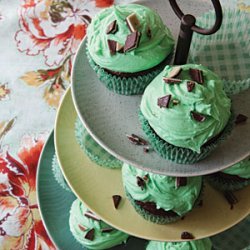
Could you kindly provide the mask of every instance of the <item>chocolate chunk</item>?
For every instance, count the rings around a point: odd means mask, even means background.
[[[195,69],[189,69],[189,73],[191,77],[192,80],[197,82],[198,83],[203,84],[201,83],[205,83],[204,82],[203,72],[201,70]]]
[[[174,105],[178,105],[180,102],[180,101],[176,99],[172,99],[174,100],[172,101]]]
[[[143,180],[147,182],[149,179],[149,175],[147,174],[143,176]]]
[[[121,201],[122,197],[119,195],[113,195],[112,197],[115,209],[116,208],[117,209]]]
[[[163,77],[164,82],[168,84],[177,84],[182,82],[182,80],[173,78]]]
[[[146,34],[149,39],[153,38],[152,37],[152,32],[149,26],[147,29],[147,30]]]
[[[115,19],[113,22],[108,25],[106,32],[106,34],[114,34],[118,31],[118,27],[117,22]]]
[[[78,225],[79,229],[84,232],[88,229],[87,228],[79,224]]]
[[[120,53],[123,53],[124,46],[117,42],[116,45],[116,51]]]
[[[113,231],[115,229],[111,228],[105,228],[101,229],[101,232],[104,233],[108,233]]]
[[[127,25],[131,32],[136,32],[140,24],[140,23],[135,13],[133,13],[129,15],[126,19],[126,21]]]
[[[235,122],[235,124],[238,124],[243,123],[247,121],[248,117],[242,114],[238,114],[240,115],[237,115]]]
[[[127,52],[137,48],[139,43],[140,37],[140,32],[136,32],[138,31],[134,32],[127,36],[127,37],[124,47],[124,52]]]
[[[130,135],[126,135],[130,142],[135,145],[140,145],[139,139],[137,138],[135,138]]]
[[[149,151],[149,147],[144,147],[143,149],[144,153],[148,153]]]
[[[94,240],[94,236],[95,230],[94,228],[92,229],[86,233],[85,237],[83,237],[89,240],[92,241]]]
[[[194,239],[195,237],[190,233],[186,231],[185,231],[181,233],[181,239]]]
[[[110,51],[110,54],[113,55],[116,53],[116,44],[117,42],[113,40],[108,39],[107,42],[108,42],[108,46]]]
[[[187,81],[187,88],[188,92],[192,92],[192,90],[193,90],[195,86],[195,82],[191,81]]]
[[[100,218],[95,215],[95,214],[90,211],[87,211],[87,213],[86,211],[84,215],[87,217],[97,221],[100,221]]]
[[[186,186],[187,184],[187,178],[185,177],[176,177],[176,183],[175,184],[176,188],[183,186]]]
[[[192,111],[191,110],[191,115],[193,119],[199,122],[202,122],[206,120],[206,116],[203,115],[199,113]]]
[[[238,204],[238,200],[234,194],[230,191],[225,191],[224,194],[224,196],[230,205],[230,208],[233,209],[233,207],[237,202]]]
[[[130,134],[132,135],[127,135],[127,137],[130,141],[132,144],[139,145],[148,145],[148,142],[142,138],[134,134]]]
[[[174,66],[170,72],[169,71],[168,78],[176,78],[180,73],[182,69],[180,66],[176,66],[175,68]]]
[[[144,189],[145,185],[144,179],[140,178],[142,177],[137,176],[136,178],[137,180],[137,184],[140,188],[141,186],[142,191]]]
[[[170,101],[171,99],[171,95],[166,95],[166,96],[159,98],[158,97],[157,104],[160,108],[165,107],[163,108],[168,108],[169,106]]]

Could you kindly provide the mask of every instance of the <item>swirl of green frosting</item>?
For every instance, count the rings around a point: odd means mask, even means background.
[[[90,54],[95,63],[104,68],[118,72],[128,72],[130,73],[137,72],[149,69],[159,64],[173,51],[174,45],[174,41],[170,31],[163,23],[159,15],[154,11],[144,6],[136,4],[128,4],[126,5],[118,5],[105,9],[95,16],[92,21],[87,30],[87,39],[88,43],[87,46]],[[117,42],[122,45],[124,45],[127,37],[131,32],[126,23],[126,17],[133,13],[135,14],[140,23],[138,30],[141,34],[138,47],[126,53],[116,53],[113,55],[110,53],[107,40],[109,39]],[[115,19],[118,25],[118,31],[114,34],[106,34],[107,28]],[[151,38],[147,34],[148,28],[151,30]]]
[[[212,243],[210,239],[209,238],[205,238],[203,239],[190,241],[174,242],[164,242],[154,241],[150,241],[146,248],[146,250],[211,250],[212,248]]]
[[[145,202],[155,202],[157,209],[161,208],[167,211],[171,210],[175,212],[181,216],[191,210],[198,196],[199,196],[202,184],[202,179],[200,176],[196,177],[187,177],[187,186],[176,187],[176,177],[172,177],[168,176],[150,173],[136,168],[124,163],[122,170],[123,184],[127,192],[131,195],[133,199]],[[144,178],[142,177],[147,176],[147,180],[145,186],[142,188],[138,186],[137,181],[137,177]]]
[[[120,244],[127,241],[128,235],[124,233],[113,228],[101,220],[97,221],[87,217],[84,215],[88,210],[80,200],[75,200],[72,204],[69,221],[70,229],[73,235],[77,241],[89,249],[106,249]],[[94,237],[93,241],[89,240],[85,238],[86,233],[94,227]],[[114,229],[110,232],[101,232],[101,229],[105,228],[110,228]],[[85,228],[86,232],[82,230]]]
[[[203,66],[192,64],[181,65],[181,72],[177,78],[180,78],[181,83],[173,84],[168,84],[163,81],[163,77],[168,77],[169,74],[174,67],[170,66],[166,66],[164,70],[148,85],[143,95],[140,107],[142,113],[145,117],[158,136],[172,145],[184,148],[188,148],[196,152],[200,153],[201,146],[209,140],[220,133],[225,127],[230,117],[231,102],[224,92],[222,82],[218,76]],[[188,92],[187,87],[187,82],[192,79],[189,73],[189,69],[197,69],[203,72],[204,81],[203,85],[196,82],[192,91]],[[168,108],[160,108],[157,103],[158,98],[162,97],[167,95],[171,95],[170,103]],[[191,112],[202,114],[206,118],[201,123],[192,117]],[[174,105],[173,100],[178,100],[178,104]]]
[[[231,175],[236,175],[243,178],[250,178],[250,158],[241,161],[226,169],[221,172]]]

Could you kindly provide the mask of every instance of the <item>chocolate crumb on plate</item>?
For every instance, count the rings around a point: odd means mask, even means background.
[[[245,123],[247,121],[248,117],[242,114],[238,114],[235,121],[235,124]]]
[[[202,122],[206,120],[206,116],[203,115],[199,113],[192,111],[191,110],[191,115],[193,119],[199,122]]]
[[[195,237],[190,233],[186,231],[185,231],[181,233],[181,239],[194,239]]]
[[[144,147],[143,149],[144,153],[148,153],[149,151],[149,147]]]
[[[148,145],[148,142],[144,139],[141,137],[134,134],[130,134],[132,135],[126,135],[129,140],[132,144],[139,145],[144,145],[142,146]]]
[[[134,32],[128,35],[126,40],[125,43],[124,48],[124,52],[127,52],[137,48],[139,43],[140,37],[141,33],[137,31],[135,32]]]
[[[138,176],[136,177],[137,181],[137,184],[140,188],[141,186],[142,191],[143,190],[145,186],[145,182],[144,179]]]
[[[119,195],[114,195],[112,196],[113,202],[115,209],[117,209],[121,201],[122,197]]]
[[[113,231],[115,229],[111,228],[102,228],[101,231],[103,233],[108,233]]]
[[[168,108],[169,106],[170,101],[171,99],[171,95],[167,95],[159,98],[158,97],[157,104],[160,108],[165,107],[163,108]]]
[[[97,221],[100,221],[100,218],[95,215],[95,214],[90,211],[86,211],[84,214],[86,217]]]
[[[197,82],[198,83],[203,84],[201,83],[205,83],[204,82],[203,72],[201,70],[195,69],[189,69],[189,73],[191,77],[192,80]]]
[[[187,178],[185,177],[176,177],[176,181],[175,184],[176,188],[183,187],[181,186],[186,186],[187,184]]]
[[[89,240],[92,241],[94,240],[94,236],[95,230],[94,228],[92,229],[86,233],[85,237],[83,237]]]
[[[170,72],[169,71],[168,78],[176,78],[180,73],[182,69],[180,66],[176,66],[175,68],[174,66]]]
[[[173,78],[165,77],[163,77],[164,82],[168,84],[178,84],[182,82],[182,80]]]
[[[233,207],[237,202],[238,204],[238,200],[234,194],[230,191],[225,191],[224,194],[224,196],[229,204],[230,204],[230,209],[233,209]]]
[[[187,88],[188,92],[192,92],[192,90],[193,90],[195,86],[195,82],[193,81],[187,81]]]
[[[108,42],[108,46],[110,51],[110,54],[113,55],[116,53],[116,44],[117,42],[113,40],[108,39],[107,42]]]
[[[134,13],[130,14],[130,15],[126,17],[126,23],[128,27],[131,32],[136,32],[138,28],[140,25],[140,23],[135,13]]]
[[[117,21],[115,20],[109,24],[106,31],[106,34],[115,34],[118,30],[118,28]]]

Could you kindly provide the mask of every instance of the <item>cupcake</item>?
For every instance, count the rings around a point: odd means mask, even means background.
[[[113,247],[127,241],[128,235],[122,232],[115,229],[107,224],[101,220],[93,213],[86,208],[79,200],[75,200],[71,206],[69,222],[71,232],[76,240],[81,244],[88,249],[105,249]]]
[[[212,243],[210,239],[208,238],[204,238],[204,239],[188,241],[176,242],[168,242],[150,241],[148,244],[146,248],[146,250],[211,250],[212,248]]]
[[[224,191],[235,191],[243,188],[249,185],[250,183],[250,158],[248,158],[224,170],[207,176],[207,179],[211,185],[215,187],[217,189]]]
[[[133,167],[125,163],[122,169],[122,175],[123,183],[126,195],[137,212],[145,219],[158,224],[164,224],[176,221],[181,218],[187,213],[193,209],[201,200],[203,188],[202,179],[200,176],[196,177],[173,177],[150,173],[144,171]]]
[[[115,169],[117,168],[121,168],[122,164],[122,162],[110,154],[97,143],[89,134],[83,125],[79,118],[77,118],[75,124],[75,134],[77,142],[86,155],[88,156],[90,160],[103,167]]]
[[[209,155],[216,147],[231,131],[233,124],[233,120],[231,112],[231,102],[224,92],[222,82],[219,77],[204,66],[192,64],[178,66],[166,66],[164,70],[155,78],[145,90],[141,102],[139,116],[142,127],[147,136],[152,147],[164,158],[182,164],[191,164],[199,161]]]
[[[105,9],[95,16],[92,21],[87,30],[87,53],[91,67],[93,68],[101,82],[105,84],[107,88],[117,93],[125,95],[142,94],[145,88],[155,76],[159,74],[167,63],[171,61],[174,47],[174,41],[171,32],[163,23],[159,15],[154,11],[147,7],[136,4],[129,4],[125,5],[120,5]]]

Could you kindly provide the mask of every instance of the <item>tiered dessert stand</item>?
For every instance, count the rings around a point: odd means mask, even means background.
[[[153,151],[145,153],[142,148],[134,145],[129,142],[126,135],[132,133],[144,137],[138,119],[138,113],[141,96],[122,96],[111,92],[102,85],[88,63],[85,51],[87,42],[83,41],[76,56],[73,68],[72,79],[72,87],[68,89],[61,103],[57,116],[55,127],[55,133],[51,135],[42,155],[38,179],[38,188],[40,207],[45,224],[55,243],[59,246],[62,239],[66,242],[70,243],[68,227],[62,226],[68,223],[68,214],[74,195],[66,192],[64,196],[54,182],[50,167],[55,143],[56,153],[64,176],[73,193],[101,218],[114,227],[142,239],[165,241],[181,241],[180,235],[184,231],[190,232],[198,239],[215,235],[235,225],[249,215],[250,209],[250,186],[234,193],[239,202],[232,209],[223,194],[206,184],[202,207],[196,208],[181,220],[175,223],[164,225],[154,224],[145,220],[137,214],[126,198],[122,185],[121,170],[114,170],[100,167],[90,161],[76,142],[75,134],[75,121],[78,116],[90,134],[103,148],[120,160],[150,172],[173,176],[192,176],[203,175],[220,171],[249,156],[250,142],[250,124],[235,128],[227,141],[223,143],[207,158],[195,164],[189,165],[176,164],[163,159]],[[245,91],[233,97],[233,107],[236,113],[240,112],[250,117],[250,91]],[[133,239],[128,245],[127,249],[144,249],[145,241]],[[119,209],[115,210],[111,198],[115,193],[123,196],[123,201]],[[56,225],[62,228],[59,234],[54,232]],[[62,215],[61,220],[55,220],[58,214]],[[212,1],[214,5],[218,1]],[[44,187],[48,187],[47,193]],[[79,249],[78,245],[73,249]]]

